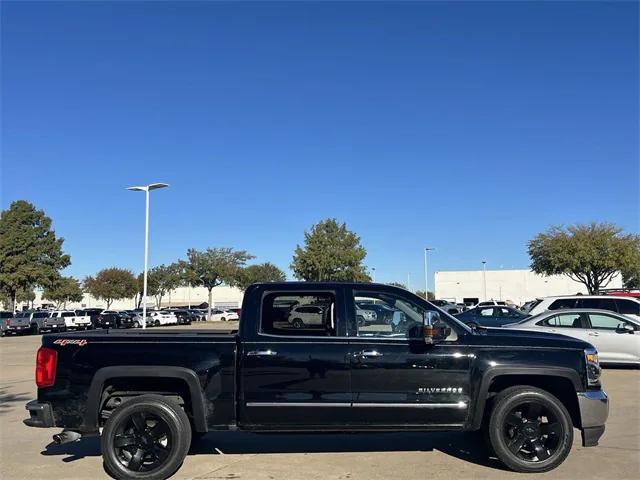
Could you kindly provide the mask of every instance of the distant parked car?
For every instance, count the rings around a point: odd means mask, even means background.
[[[538,299],[530,301],[525,302],[520,308],[521,311],[528,314],[536,305],[542,301],[542,299],[538,298]]]
[[[120,312],[112,310],[104,310],[98,317],[96,322],[97,328],[133,328],[137,326],[133,315],[125,311]]]
[[[619,364],[640,365],[640,320],[604,310],[586,309],[567,309],[544,312],[513,325],[508,325],[504,327],[511,329],[534,331],[542,331],[561,334],[580,339],[590,343],[597,349],[601,364]]]
[[[35,311],[24,311],[16,313],[16,318],[20,317],[28,320],[30,333],[34,334],[38,334],[42,332],[57,332],[66,331],[66,326],[64,318],[60,317],[50,317],[51,312],[44,310],[37,310]]]
[[[20,317],[15,318],[13,312],[7,311],[0,311],[0,336],[4,336],[11,333],[17,334],[26,333],[30,332],[30,325],[28,317]]]
[[[514,323],[527,317],[527,315],[516,309],[505,306],[480,306],[459,314],[454,317],[472,327],[480,326],[485,327],[501,327],[507,324]]]
[[[313,305],[299,305],[290,310],[288,319],[288,323],[295,328],[302,328],[306,326],[316,326],[324,324],[323,316],[324,310],[323,306]],[[372,313],[375,315],[375,313],[370,311],[361,311],[363,315],[368,315]]]
[[[177,323],[177,317],[172,312],[166,311],[154,311],[147,314],[147,326],[152,326],[171,325]]]
[[[446,300],[440,300],[437,299],[433,300],[429,300],[430,303],[436,306],[442,310],[452,315],[459,314],[460,310],[457,304],[450,302]]]
[[[185,325],[190,325],[193,319],[192,314],[190,314],[188,310],[180,309],[172,309],[168,311],[172,313],[176,316],[177,322],[178,324]]]
[[[234,312],[217,309],[213,309],[211,313],[211,320],[216,321],[227,321],[238,320],[239,316]]]
[[[549,297],[543,299],[529,311],[532,316],[550,310],[573,309],[593,309],[606,310],[632,317],[640,321],[640,300],[629,297],[623,297],[595,295],[577,295],[575,296]]]
[[[395,310],[392,309],[385,305],[379,304],[360,302],[356,302],[356,306],[358,310],[370,310],[375,313],[375,317],[372,319],[362,319],[367,323],[387,324],[391,324]]]
[[[207,315],[206,311],[204,311],[200,309],[190,309],[188,310],[192,315],[195,321],[206,321],[206,315]]]
[[[67,330],[86,330],[91,328],[91,320],[89,316],[84,314],[80,311],[77,312],[73,310],[55,310],[50,313],[50,318],[60,318],[64,319],[65,325]]]
[[[481,306],[505,306],[508,304],[504,301],[488,300],[490,301],[485,301],[479,302],[476,306],[480,307]]]
[[[104,310],[103,308],[83,308],[85,309],[75,310],[81,315],[88,316],[91,322],[92,328],[96,328],[96,325],[98,317]]]

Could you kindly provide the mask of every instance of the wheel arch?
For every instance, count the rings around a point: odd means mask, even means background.
[[[208,432],[205,404],[201,386],[197,374],[192,370],[182,367],[176,367],[159,365],[157,366],[121,366],[105,367],[98,370],[93,377],[87,396],[86,410],[82,430],[87,431],[96,431],[99,427],[99,417],[103,399],[103,393],[105,388],[110,382],[138,377],[176,380],[185,383],[189,398],[187,399],[190,403],[194,429],[199,432]],[[155,392],[141,392],[141,394]]]
[[[485,373],[476,396],[475,407],[470,416],[470,430],[480,429],[493,396],[500,391],[513,386],[533,386],[546,391],[557,397],[569,411],[573,423],[576,428],[581,428],[581,423],[577,392],[584,390],[579,373],[572,369],[561,367],[545,367],[501,368],[497,367],[490,370]]]

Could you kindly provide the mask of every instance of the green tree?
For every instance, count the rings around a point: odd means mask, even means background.
[[[208,312],[207,319],[211,319],[212,289],[222,284],[233,285],[237,284],[240,277],[241,271],[247,261],[255,257],[243,250],[234,250],[231,248],[224,247],[220,248],[209,248],[204,251],[198,251],[190,248],[187,252],[188,261],[182,264],[185,268],[185,277],[193,281],[192,285],[205,287],[208,291]]]
[[[175,263],[168,265],[162,265],[152,268],[148,273],[148,277],[147,294],[155,297],[157,307],[159,308],[161,305],[162,298],[169,292],[180,286],[183,282],[182,269],[179,263]]]
[[[15,301],[16,305],[25,302],[29,303],[34,301],[36,297],[35,293],[32,288],[24,289],[21,288],[16,292],[15,297]],[[14,297],[10,297],[6,292],[0,292],[0,303],[2,303],[5,308],[10,310],[13,309],[13,305]]]
[[[124,269],[114,267],[100,270],[96,275],[85,278],[84,283],[84,287],[86,291],[96,298],[105,300],[107,310],[114,300],[126,299],[134,297],[138,291],[137,279],[131,271]]]
[[[45,288],[43,292],[43,298],[52,301],[56,303],[56,308],[60,308],[62,306],[66,307],[67,302],[81,302],[83,298],[83,293],[80,282],[76,279],[72,277],[61,277],[50,286]]]
[[[584,284],[590,294],[594,294],[607,285],[618,272],[625,272],[632,266],[640,250],[640,235],[624,234],[622,229],[610,223],[575,224],[567,227],[553,226],[548,231],[539,234],[528,243],[528,250],[531,260],[531,267],[534,272],[546,275],[563,274],[575,281]]]
[[[62,252],[63,238],[57,238],[52,228],[52,220],[41,210],[37,210],[35,206],[25,200],[19,200],[12,203],[9,208],[0,214],[0,290],[8,297],[12,299],[11,304],[13,310],[18,291],[32,291],[34,286],[48,287],[59,277],[59,271],[70,264],[70,257]]]
[[[371,280],[363,263],[367,251],[360,243],[360,238],[354,233],[348,230],[345,223],[339,224],[336,219],[330,218],[312,226],[310,231],[305,232],[305,245],[296,247],[291,265],[292,270],[296,278],[308,281],[352,281],[367,282]]]
[[[629,263],[622,271],[623,284],[625,288],[634,289],[640,289],[640,251]]]
[[[425,292],[421,290],[419,290],[415,292],[415,294],[422,298],[425,298]],[[434,300],[435,298],[435,296],[433,292],[429,291],[427,297],[428,300]]]
[[[286,277],[285,273],[272,263],[267,262],[260,264],[250,265],[240,270],[237,280],[234,286],[244,290],[250,285],[254,283],[279,282],[285,281]]]

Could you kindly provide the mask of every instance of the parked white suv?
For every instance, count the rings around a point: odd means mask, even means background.
[[[548,297],[543,299],[528,312],[531,316],[550,310],[573,309],[594,309],[611,311],[635,318],[640,320],[640,301],[634,298],[618,296],[598,295],[576,295],[572,296]]]
[[[167,311],[161,310],[163,311],[154,311],[147,314],[147,326],[156,326],[177,324],[177,318],[173,312]]]

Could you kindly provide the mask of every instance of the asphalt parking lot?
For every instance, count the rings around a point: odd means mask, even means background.
[[[398,478],[402,479],[447,478],[522,478],[528,476],[507,471],[494,459],[488,457],[478,435],[465,433],[319,434],[250,434],[235,432],[209,434],[193,447],[182,468],[174,477],[178,479],[225,480],[241,479],[254,480],[324,479],[367,480]],[[59,446],[51,445],[51,436],[58,430],[28,428],[21,423],[26,414],[23,404],[35,397],[34,368],[35,352],[40,343],[40,336],[4,337],[0,341],[0,479],[94,479],[107,477],[103,470],[98,438],[88,438],[75,443]],[[563,465],[551,472],[534,476],[567,479],[608,478],[623,479],[640,478],[640,371],[636,369],[605,369],[603,383],[611,398],[611,409],[606,432],[599,447],[582,449],[577,430],[572,452]],[[236,322],[195,324],[191,328],[228,328]]]

